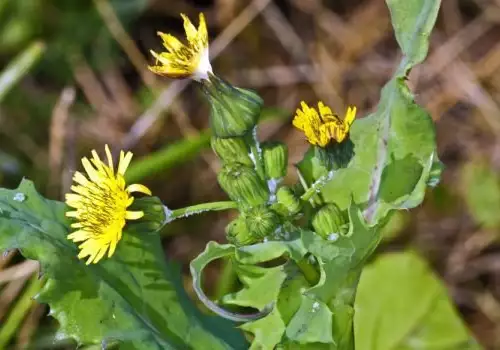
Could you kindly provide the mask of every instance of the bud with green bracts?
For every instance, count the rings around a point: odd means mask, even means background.
[[[218,181],[222,188],[232,200],[244,206],[255,206],[263,204],[267,202],[269,198],[269,191],[267,186],[260,178],[253,168],[240,163],[230,163],[224,165],[218,176]]]
[[[282,214],[284,214],[287,216],[292,216],[298,214],[302,208],[302,204],[300,198],[288,187],[284,186],[279,188],[276,194],[277,202],[278,206],[285,209],[286,212]],[[279,211],[282,212],[282,210]]]
[[[320,162],[323,166],[329,170],[335,170],[347,167],[354,155],[354,145],[350,138],[346,138],[343,142],[339,143],[332,143],[325,147],[313,146],[314,150],[314,155]]]
[[[250,90],[235,87],[209,72],[209,80],[202,80],[202,89],[210,104],[210,123],[212,131],[215,136],[223,138],[241,136],[245,135],[255,127],[258,121],[263,103],[263,101],[258,94]]]
[[[344,235],[348,232],[349,226],[349,222],[347,216],[342,212],[338,206],[332,203],[328,203],[319,209],[312,219],[312,225],[316,233],[322,237],[326,239],[337,239],[340,235]]]
[[[246,219],[243,215],[239,215],[239,216],[228,224],[226,228],[226,237],[229,243],[233,244],[238,247],[241,246],[250,245],[258,242],[259,238],[256,237],[251,234],[246,223]]]
[[[245,211],[237,218],[230,223],[226,228],[227,238],[229,242],[237,246],[242,246],[256,243],[275,232],[280,222],[278,215],[273,211],[264,205],[251,208],[247,211]]]
[[[267,236],[271,234],[276,230],[278,226],[280,221],[277,214],[266,206],[262,205],[261,206],[253,207],[248,211],[244,213],[246,219],[246,223],[249,230],[252,235],[260,239],[262,239]]]
[[[228,163],[240,163],[249,166],[253,166],[253,163],[249,155],[249,149],[242,137],[225,138],[215,137],[211,137],[211,145],[213,150],[223,162]]]
[[[287,169],[288,163],[288,150],[286,145],[280,142],[266,142],[261,145],[263,156],[266,175],[268,179],[280,179],[286,176]]]

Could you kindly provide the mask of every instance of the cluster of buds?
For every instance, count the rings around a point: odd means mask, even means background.
[[[302,196],[307,188],[291,187],[284,186],[282,182],[287,173],[288,161],[288,150],[285,144],[278,142],[258,142],[256,130],[263,104],[262,98],[255,92],[247,89],[236,87],[214,74],[209,59],[208,35],[204,17],[201,13],[198,30],[186,16],[182,15],[188,43],[184,44],[169,34],[159,33],[167,51],[161,53],[151,52],[156,59],[156,64],[150,68],[154,73],[173,78],[191,78],[198,82],[210,106],[210,124],[213,135],[211,141],[212,148],[223,164],[217,178],[221,187],[238,206],[240,214],[226,227],[227,239],[237,246],[248,245],[274,237],[282,225],[291,223],[302,214],[304,207],[309,205],[309,199]],[[349,138],[350,128],[355,118],[356,108],[349,108],[343,120],[327,106],[319,101],[317,109],[302,102],[295,115],[293,125],[304,133],[311,146],[308,155],[324,167],[326,173],[347,166],[354,155],[353,145]],[[326,239],[346,232],[346,217],[334,203],[323,204],[318,208],[313,208],[310,224],[317,234]]]

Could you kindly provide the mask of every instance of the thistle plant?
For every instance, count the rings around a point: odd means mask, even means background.
[[[19,249],[26,257],[40,260],[45,283],[36,300],[49,304],[52,315],[60,321],[60,337],[71,337],[80,344],[99,343],[105,345],[116,342],[126,349],[369,349],[358,344],[375,349],[408,349],[413,339],[404,338],[411,334],[423,344],[434,344],[433,330],[414,334],[411,327],[400,340],[386,342],[382,323],[379,340],[367,341],[359,314],[367,315],[366,307],[357,305],[356,297],[363,268],[381,241],[381,230],[395,211],[413,208],[422,202],[427,186],[438,183],[441,165],[437,157],[433,120],[415,101],[405,82],[410,69],[425,58],[428,48],[428,37],[438,13],[439,0],[388,0],[394,29],[403,57],[392,78],[382,90],[380,102],[373,114],[356,118],[357,107],[349,107],[343,117],[321,101],[300,102],[292,122],[311,146],[296,166],[298,183],[285,183],[289,161],[287,145],[278,141],[263,142],[256,136],[264,100],[254,91],[235,86],[214,73],[210,62],[208,33],[204,16],[200,14],[198,28],[183,14],[187,44],[169,34],[159,33],[166,52],[151,52],[155,63],[148,69],[165,78],[189,78],[195,81],[210,108],[211,146],[222,166],[216,180],[228,197],[228,201],[198,204],[180,209],[167,208],[142,184],[125,185],[124,175],[133,155],[122,151],[116,171],[109,147],[104,147],[108,165],[92,150],[92,160],[83,157],[82,164],[88,176],[75,172],[73,193],[66,195],[66,204],[48,200],[36,193],[33,183],[25,179],[17,190],[0,189],[0,249]],[[193,289],[211,315],[203,314],[184,294],[177,270],[164,258],[158,231],[173,221],[209,210],[232,210],[238,214],[226,227],[226,244],[211,242],[190,264]],[[203,269],[217,259],[229,259],[242,286],[216,301],[207,297],[202,286]],[[476,348],[453,313],[453,333],[462,335],[447,342],[446,348]],[[446,306],[451,309],[444,293],[440,292]],[[131,196],[135,192],[144,194],[137,198]],[[422,328],[435,326],[431,321]]]

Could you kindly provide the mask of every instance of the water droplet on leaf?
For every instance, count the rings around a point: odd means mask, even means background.
[[[19,192],[15,194],[13,198],[14,201],[22,202],[25,201],[26,197],[23,193]]]

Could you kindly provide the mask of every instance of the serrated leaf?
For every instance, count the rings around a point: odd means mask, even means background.
[[[403,52],[403,57],[393,77],[383,88],[380,101],[374,113],[354,122],[350,135],[354,148],[355,155],[347,168],[336,171],[333,179],[322,189],[322,195],[327,202],[334,202],[345,210],[353,198],[356,203],[367,203],[368,207],[364,214],[373,224],[386,215],[390,209],[411,208],[421,203],[432,166],[436,159],[435,153],[436,147],[434,126],[428,113],[415,103],[412,95],[405,82],[409,70],[424,59],[427,53],[429,36],[431,30],[434,25],[440,4],[440,0],[387,0],[396,37]],[[324,170],[312,161],[305,158],[304,163],[298,166],[302,174],[309,184],[324,174]],[[432,181],[436,181],[434,173]],[[394,182],[398,174],[398,181]]]
[[[254,336],[250,350],[274,349],[277,344],[281,341],[285,328],[285,326],[277,310],[275,309],[270,314],[263,318],[253,322],[243,324],[240,328],[253,334]]]
[[[204,251],[195,259],[191,263],[190,268],[193,279],[194,290],[201,290],[201,277],[203,269],[212,261],[225,257],[233,258],[238,276],[244,287],[237,292],[224,297],[223,301],[230,304],[256,308],[261,311],[272,302],[276,300],[279,291],[282,283],[286,276],[284,269],[286,265],[284,261],[279,267],[267,268],[256,266],[255,264],[265,263],[287,255],[301,257],[306,253],[305,249],[302,245],[300,239],[289,241],[271,241],[237,248],[231,244],[219,244],[215,242],[209,242]]]
[[[442,350],[461,349],[480,349],[469,334],[451,303],[445,289],[438,279],[432,273],[425,262],[413,252],[387,254],[379,258],[371,265],[365,268],[362,274],[356,297],[354,323],[356,348],[370,350],[385,350],[428,349]]]
[[[128,225],[113,257],[102,261],[98,264],[89,266],[77,258],[77,247],[67,239],[69,223],[64,214],[66,206],[62,203],[45,199],[37,193],[32,182],[24,180],[17,190],[0,189],[0,250],[19,248],[25,257],[41,261],[42,272],[48,280],[38,297],[38,301],[50,304],[52,314],[60,323],[60,337],[73,337],[79,344],[108,342],[118,339],[123,349],[163,349],[208,346],[215,349],[244,348],[245,342],[240,333],[231,329],[231,323],[218,318],[204,316],[195,309],[181,288],[182,284],[177,269],[166,263],[159,237],[156,231],[164,219],[163,208],[159,200],[151,197],[137,200],[136,207],[145,210],[145,216],[137,225]]]
[[[236,270],[239,280],[243,283],[243,288],[238,292],[229,294],[223,297],[222,301],[226,304],[238,305],[245,307],[253,307],[262,310],[277,299],[280,288],[286,276],[283,266],[271,268],[265,268],[253,265],[237,265]]]

